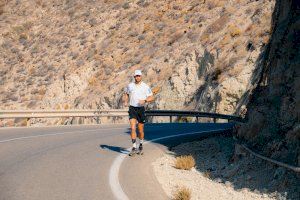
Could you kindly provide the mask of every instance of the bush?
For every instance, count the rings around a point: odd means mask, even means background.
[[[185,187],[182,187],[178,189],[175,193],[173,199],[176,200],[190,200],[191,198],[191,193],[190,189],[189,189]]]
[[[94,77],[89,78],[88,81],[89,86],[95,86],[97,82],[97,78],[93,76]]]
[[[193,167],[195,166],[195,162],[194,158],[190,155],[188,156],[180,156],[176,158],[175,164],[175,168],[180,169],[189,170]]]
[[[235,37],[241,35],[241,31],[238,27],[234,25],[230,25],[229,28],[229,32],[231,36],[231,37]]]

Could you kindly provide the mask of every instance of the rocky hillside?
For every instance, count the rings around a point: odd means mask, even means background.
[[[271,21],[275,0],[160,0],[79,0],[0,0],[0,92],[0,109],[45,109],[96,108],[122,108],[120,99],[123,89],[132,79],[134,69],[141,68],[145,74],[144,81],[160,91],[152,107],[160,109],[191,109],[231,114],[244,114],[249,97],[245,94],[254,88],[262,68],[261,59],[264,55],[271,33]]]
[[[296,166],[300,166],[300,73],[300,2],[296,0],[277,0],[273,16],[272,35],[263,60],[263,69],[259,79],[258,85],[251,96],[247,116],[250,122],[240,127],[239,136],[247,141],[256,149],[261,150],[263,154],[275,159],[283,161]]]

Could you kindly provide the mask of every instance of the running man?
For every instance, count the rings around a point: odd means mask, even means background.
[[[130,151],[129,156],[132,156],[137,153],[142,155],[143,147],[144,134],[145,112],[145,104],[150,102],[154,100],[153,94],[149,86],[142,81],[142,74],[141,70],[135,70],[134,75],[134,77],[135,81],[129,84],[125,90],[125,93],[123,98],[125,107],[126,106],[128,106],[128,98],[129,100],[129,117],[131,130],[132,148],[131,153]],[[136,130],[136,125],[138,122],[139,142],[139,146],[137,150],[136,137],[137,137]]]

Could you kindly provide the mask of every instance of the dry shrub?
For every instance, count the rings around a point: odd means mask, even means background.
[[[152,89],[152,93],[155,95],[160,92],[161,88],[162,87],[157,86]]]
[[[235,37],[241,35],[241,31],[238,27],[234,25],[230,25],[228,28],[229,32],[231,36],[231,37]]]
[[[175,164],[175,168],[180,169],[189,170],[193,167],[195,166],[195,162],[194,158],[190,155],[188,156],[180,156],[176,158]]]
[[[146,23],[145,25],[144,23],[143,33],[153,30],[153,28],[152,24],[148,23]]]
[[[262,42],[262,43],[267,44],[269,42],[270,38],[270,36],[268,35],[264,36],[263,35]]]
[[[224,1],[216,0],[208,0],[207,3],[208,8],[209,10],[213,9],[217,7],[222,7],[226,4],[225,3]]]
[[[205,33],[203,33],[200,38],[200,41],[203,43],[207,43],[209,40],[209,34]]]
[[[88,79],[88,82],[89,86],[95,86],[97,81],[96,77],[92,77]]]
[[[64,107],[65,110],[71,109],[70,108],[69,104],[65,104]]]
[[[61,110],[61,105],[59,104],[58,103],[55,107],[56,110]]]
[[[191,190],[185,187],[183,187],[179,188],[174,194],[174,197],[171,199],[176,200],[190,200],[191,198]]]
[[[38,92],[39,95],[45,95],[46,91],[46,89],[40,89]]]
[[[20,126],[28,126],[28,121],[29,120],[25,119],[20,122]]]
[[[35,0],[36,5],[41,6],[43,5],[43,1],[41,0]]]
[[[230,35],[226,34],[223,38],[224,39],[221,39],[220,43],[220,47],[222,47],[232,42],[232,39]]]
[[[34,75],[36,71],[34,67],[30,67],[28,71],[28,74],[32,76],[33,75]]]

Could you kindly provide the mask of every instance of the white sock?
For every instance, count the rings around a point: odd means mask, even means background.
[[[133,148],[136,148],[136,143],[133,143]]]

